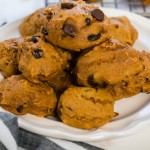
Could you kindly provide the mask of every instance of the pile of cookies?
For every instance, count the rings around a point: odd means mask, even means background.
[[[81,0],[79,1],[63,2],[38,10],[25,18],[20,27],[20,32],[23,37],[8,40],[0,43],[0,69],[5,78],[0,84],[0,105],[7,110],[15,114],[22,115],[29,113],[39,116],[44,117],[55,114],[59,116],[63,123],[75,127],[85,129],[90,129],[99,127],[105,124],[115,117],[118,113],[114,112],[114,105],[115,101],[125,97],[129,97],[142,92],[150,92],[150,55],[144,51],[140,52],[131,47],[134,43],[138,36],[137,32],[126,17],[108,18],[98,7],[91,4],[87,4]]]

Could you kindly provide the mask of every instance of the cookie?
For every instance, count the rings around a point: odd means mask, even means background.
[[[127,45],[116,40],[111,39],[95,47],[88,52],[84,54],[80,57],[79,58],[77,62],[76,71],[78,79],[78,83],[82,85],[95,87],[97,82],[98,86],[105,86],[102,84],[115,84],[119,81],[124,79],[127,76],[129,76],[140,71],[142,67],[139,61],[139,52],[137,51],[133,48]]]
[[[109,90],[114,98],[115,96],[117,100],[118,99],[130,97],[140,93],[141,92],[146,93],[150,93],[150,54],[145,52],[139,52],[139,61],[142,67],[140,71],[130,76],[128,76],[122,80],[120,81],[116,84],[112,85],[108,85],[107,89]]]
[[[127,45],[116,40],[110,40],[100,45],[95,47],[90,51],[80,56],[77,62],[76,71],[78,84],[86,86],[90,86],[97,89],[100,88],[109,89],[110,92],[112,92],[113,96],[117,98],[114,99],[120,99],[125,97],[129,97],[137,94],[141,92],[149,92],[149,86],[150,66],[149,68],[150,63],[149,59],[150,55],[148,53],[136,51],[136,50],[128,45]]]
[[[20,52],[19,67],[20,72],[22,72],[23,76],[33,83],[37,83],[41,81],[49,81],[54,80],[59,77],[59,76],[68,66],[68,62],[71,58],[70,54],[68,52],[56,47],[54,47],[49,43],[48,43],[45,41],[39,36],[38,36],[34,35],[36,36],[31,36],[24,38],[23,43],[22,41],[19,45]]]
[[[114,109],[114,101],[111,95],[107,90],[103,90],[103,89],[98,90],[88,87],[72,87],[68,89],[61,95],[58,105],[58,109],[57,107],[58,114],[63,123],[64,123],[70,126],[83,129],[90,129],[100,127],[107,123],[115,116]]]
[[[39,32],[40,32],[42,25],[43,27],[44,17],[44,12],[45,8],[41,8],[43,9],[40,9],[36,11],[30,15],[25,18],[21,24],[19,29],[22,36],[28,36],[33,35]]]
[[[15,75],[20,73],[18,69],[18,43],[20,43],[22,39],[20,38],[16,38],[8,40],[7,40],[3,42],[0,43],[0,70],[2,73],[4,77],[7,77],[5,78],[12,76],[10,75]]]
[[[55,109],[57,101],[56,96],[52,88],[51,88],[45,84],[42,83],[38,84],[34,84],[23,78],[23,76],[19,75],[17,76],[11,76],[11,77],[6,79],[1,82],[0,83],[0,106],[1,106],[5,109],[15,114],[19,115],[23,115],[28,113],[42,117],[52,115]]]
[[[114,17],[110,18],[111,22],[111,28],[110,30],[112,37],[113,38],[125,43],[130,44],[128,45],[133,45],[138,37],[138,33],[136,29],[134,27],[130,22],[127,17],[123,17],[125,16],[121,17]]]
[[[46,9],[45,13],[46,21],[44,22],[44,26],[41,30],[41,31],[47,40],[51,43],[60,47],[74,51],[79,51],[86,48],[94,46],[104,41],[110,37],[109,30],[110,21],[98,7],[90,4],[86,4],[85,2],[81,1],[73,1],[69,2],[64,2],[56,4],[57,5],[52,5]]]

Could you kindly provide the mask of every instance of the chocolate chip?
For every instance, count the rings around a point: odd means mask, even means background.
[[[34,43],[38,42],[37,37],[38,36],[32,36],[32,39],[31,37],[30,42],[34,42]]]
[[[94,81],[94,78],[92,73],[91,75],[89,75],[88,79],[88,83],[91,87],[96,88],[106,88],[108,84],[105,82],[103,82],[100,84]]]
[[[119,25],[117,24],[116,23],[115,28],[119,28]]]
[[[17,112],[21,113],[23,109],[23,105],[20,105],[17,109],[16,108]]]
[[[100,33],[98,34],[93,34],[88,36],[88,40],[90,41],[94,41],[99,39],[101,34]]]
[[[47,14],[47,19],[49,20],[53,17],[53,13],[51,12]]]
[[[103,83],[99,84],[99,87],[102,88],[106,88],[108,84],[105,82],[101,82]]]
[[[72,3],[61,3],[61,8],[64,9],[72,9],[75,5]]]
[[[91,25],[91,21],[90,18],[86,18],[85,21],[87,26]]]
[[[34,58],[38,59],[43,57],[43,51],[41,49],[37,49],[32,52],[32,53],[34,57]]]
[[[88,80],[87,80],[89,85],[94,88],[96,88],[100,85],[94,81],[94,78],[92,73],[90,76],[89,74]]]
[[[104,14],[100,9],[96,9],[92,11],[91,12],[92,16],[95,18],[97,19],[95,20],[102,21],[104,20]]]
[[[48,32],[47,31],[43,26],[41,31],[44,35],[48,35]]]
[[[145,81],[150,82],[150,79],[148,78],[145,79],[147,80]]]
[[[70,37],[74,37],[75,35],[75,28],[72,24],[68,23],[65,23],[63,26],[63,30],[64,34],[70,36]]]

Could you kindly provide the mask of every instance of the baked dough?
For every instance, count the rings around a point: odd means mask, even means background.
[[[96,90],[96,89],[88,87],[71,87],[66,90],[61,96],[58,105],[58,114],[62,121],[64,123],[73,127],[85,129],[89,129],[96,128],[102,126],[107,123],[115,116],[114,109],[114,101],[111,95],[107,90],[103,89]]]
[[[11,77],[6,79],[1,82],[0,83],[0,106],[1,106],[5,109],[15,114],[22,115],[29,113],[39,116],[44,117],[42,116],[47,116],[52,115],[55,109],[57,102],[56,96],[52,88],[51,88],[45,84],[42,83],[38,84],[34,84],[23,78],[23,76],[19,75],[17,76],[11,76]]]
[[[98,7],[91,4],[86,4],[85,2],[81,1],[73,1],[69,2],[64,2],[53,5],[47,8],[45,18],[46,16],[46,21],[44,21],[44,26],[41,31],[45,36],[46,39],[51,43],[60,47],[74,51],[79,51],[86,48],[94,46],[104,41],[110,37],[110,33],[109,29],[110,21]]]

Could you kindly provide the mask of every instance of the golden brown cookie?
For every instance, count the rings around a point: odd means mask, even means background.
[[[63,48],[75,51],[79,51],[86,48],[91,47],[100,43],[104,41],[110,37],[109,30],[110,21],[98,7],[91,4],[86,4],[85,2],[81,1],[72,1],[70,2],[64,2],[53,5],[48,8],[47,7],[45,18],[46,16],[46,21],[44,22],[44,26],[41,31],[45,36],[46,39],[53,44]]]
[[[44,12],[45,8],[41,8],[43,9],[40,9],[36,11],[30,15],[25,18],[21,24],[19,30],[20,28],[20,32],[22,36],[26,36],[33,35],[39,32],[40,32],[42,25],[43,27],[44,19]]]
[[[124,17],[114,17],[110,18],[111,24],[111,30],[110,30],[112,37],[113,38],[125,43],[130,44],[128,45],[133,45],[138,37],[138,33],[136,29],[133,26],[128,19],[129,18],[122,16]]]
[[[9,76],[14,75],[19,74],[18,65],[18,43],[20,43],[22,39],[20,38],[16,38],[8,40],[7,40],[3,42],[0,43],[0,70],[4,76],[5,77],[11,77]]]
[[[72,87],[68,89],[61,95],[58,105],[58,114],[61,119],[63,122],[64,123],[73,127],[85,129],[89,129],[96,128],[102,126],[107,123],[115,116],[114,109],[114,101],[111,95],[107,90],[103,90],[103,89],[98,90],[88,87]]]
[[[71,58],[70,54],[68,52],[56,47],[54,47],[49,43],[45,42],[40,36],[29,36],[31,37],[26,37],[23,42],[19,44],[20,53],[19,68],[25,78],[32,82],[37,83],[41,81],[49,81],[57,79],[62,72],[68,67],[68,62]]]
[[[150,73],[150,62],[149,60],[150,56],[148,53],[142,52],[137,51],[128,45],[122,43],[116,40],[110,40],[100,45],[93,48],[93,50],[86,53],[81,56],[78,60],[76,68],[77,78],[78,82],[80,85],[89,86],[96,88],[106,88],[111,92],[114,97],[117,97],[114,99],[120,99],[125,97],[129,97],[137,94],[141,92],[150,92],[149,89],[150,83],[149,85]]]
[[[19,75],[17,76],[11,76],[11,77],[6,79],[1,82],[0,83],[0,106],[1,106],[7,110],[15,114],[22,115],[29,113],[42,117],[52,115],[55,109],[57,101],[55,94],[52,88],[51,88],[45,84],[42,83],[38,84],[34,84],[23,78],[23,76]]]
[[[76,68],[77,75],[79,84],[87,86],[91,86],[95,87],[96,83],[97,83],[102,86],[106,83],[109,84],[115,84],[119,81],[124,79],[126,76],[130,76],[135,73],[135,74],[139,72],[142,68],[141,63],[137,60],[139,60],[139,52],[137,51],[133,48],[127,45],[116,40],[111,39],[95,47],[88,52],[79,57]],[[91,83],[95,81],[95,85]]]

